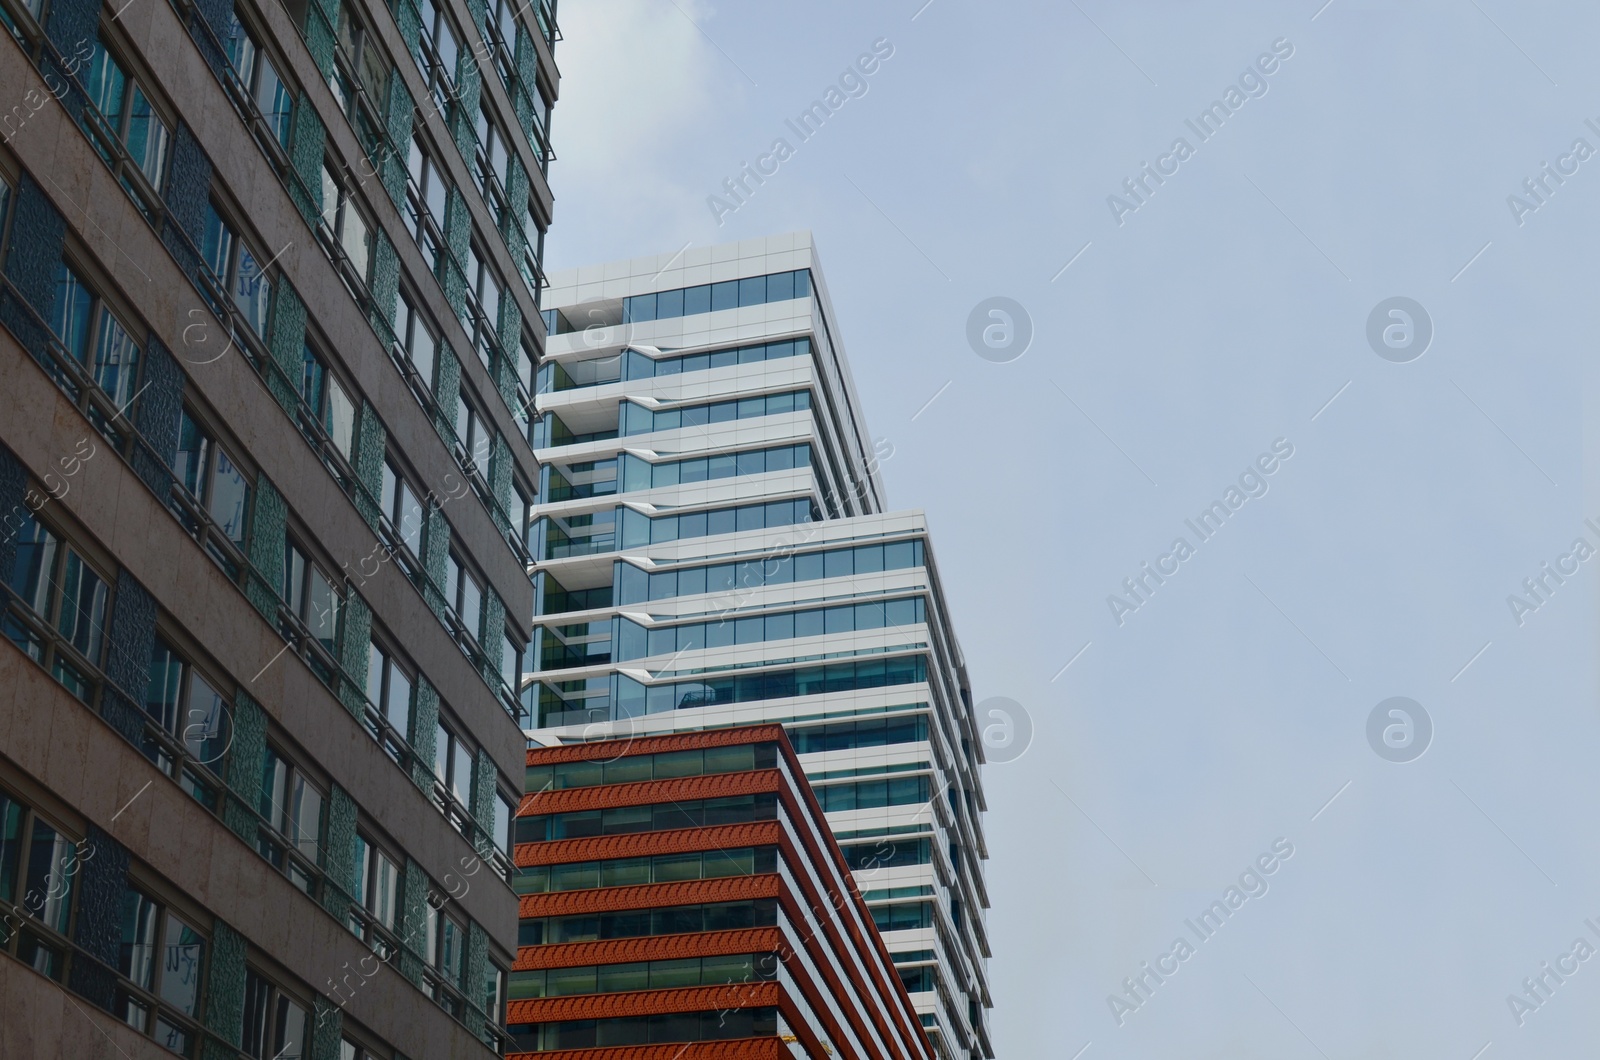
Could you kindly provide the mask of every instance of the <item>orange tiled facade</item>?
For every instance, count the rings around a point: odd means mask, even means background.
[[[527,788],[516,822],[515,860],[519,868],[521,933],[507,1001],[514,1055],[536,1060],[676,1060],[807,1056],[822,1060],[932,1060],[932,1049],[781,726],[751,727],[534,749],[527,754]]]

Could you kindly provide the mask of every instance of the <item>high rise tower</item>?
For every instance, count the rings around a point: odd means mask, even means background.
[[[489,1058],[506,1045],[504,995],[516,944],[517,900],[509,881],[511,816],[522,785],[525,749],[516,687],[533,608],[522,529],[537,476],[524,415],[545,336],[537,315],[543,234],[550,220],[548,121],[556,90],[554,0],[0,0],[0,134],[0,820],[0,1055],[323,1059]]]
[[[988,1058],[984,858],[981,747],[965,673],[921,512],[887,512],[877,466],[893,449],[869,436],[810,236],[797,233],[555,273],[543,313],[551,337],[538,379],[535,442],[542,480],[530,541],[536,562],[534,630],[524,700],[540,744],[773,722],[783,724],[939,1055]]]

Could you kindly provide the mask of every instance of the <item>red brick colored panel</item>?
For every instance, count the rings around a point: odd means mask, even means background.
[[[781,992],[778,982],[758,982],[742,984],[677,988],[556,998],[513,1000],[508,1002],[508,1024],[541,1023],[604,1018],[773,1006],[778,1004]]]
[[[747,771],[544,791],[525,795],[518,808],[517,817],[600,808],[657,804],[778,791],[783,784],[781,774],[773,769]]]
[[[728,825],[517,844],[513,859],[518,866],[559,864],[635,857],[648,855],[736,849],[777,844],[782,830],[778,820]]]
[[[700,880],[524,895],[519,900],[519,918],[525,919],[541,917],[666,907],[778,897],[782,880],[776,873]]]
[[[756,1038],[682,1044],[667,1043],[650,1045],[605,1047],[573,1050],[555,1050],[539,1052],[506,1053],[506,1060],[792,1060],[792,1055],[783,1041],[776,1037]]]
[[[580,942],[520,947],[513,970],[530,970],[749,953],[770,953],[776,951],[782,939],[778,928],[764,927]]]
[[[589,760],[607,761],[626,756],[711,747],[729,746],[786,740],[785,733],[780,725],[759,725],[708,731],[677,733],[528,749],[525,763],[530,766]]]

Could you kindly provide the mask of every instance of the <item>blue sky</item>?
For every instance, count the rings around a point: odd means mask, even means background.
[[[1021,759],[987,768],[994,1033],[999,1056],[1457,1058],[1572,1056],[1600,1030],[1600,960],[1565,959],[1581,936],[1600,951],[1600,859],[1590,838],[1600,800],[1595,645],[1600,559],[1578,560],[1575,538],[1600,549],[1600,497],[1584,413],[1594,394],[1596,223],[1600,210],[1598,8],[1576,3],[1443,2],[982,4],[950,0],[743,6],[691,0],[565,0],[552,176],[558,205],[546,256],[552,269],[808,227],[815,234],[872,434],[895,446],[883,469],[892,507],[924,507],[978,696],[1015,699],[1032,717],[1033,742]],[[1026,354],[1004,363],[978,356],[966,339],[969,313],[994,295],[1021,303],[1035,332]],[[1368,744],[1368,715],[1396,695],[1422,705],[1433,731],[1420,758],[1390,762]],[[1433,327],[1427,351],[1407,361],[1381,357],[1368,340],[1368,316],[1395,296],[1419,303]],[[1214,937],[1200,943],[1186,927],[1281,837],[1294,849]],[[1186,527],[1281,438],[1294,450],[1208,541]],[[1197,547],[1119,626],[1107,599],[1183,535]],[[1186,935],[1197,950],[1118,1023],[1106,998]],[[792,154],[731,214],[706,202],[782,137]],[[1516,1015],[1506,999],[1560,958],[1577,969]],[[833,84],[845,102],[803,143],[789,125]],[[1133,211],[1108,202],[1145,164],[1171,169]],[[1522,587],[1546,563],[1578,566],[1536,602]],[[879,40],[894,49],[869,75],[840,79]],[[1204,141],[1189,127],[1216,99],[1228,117]],[[1541,606],[1514,616],[1510,595]]]

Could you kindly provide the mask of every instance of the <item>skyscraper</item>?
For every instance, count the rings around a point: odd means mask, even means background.
[[[538,376],[535,442],[542,480],[532,533],[536,612],[524,698],[540,745],[776,721],[784,725],[923,1023],[942,1057],[992,1057],[988,1034],[981,746],[965,672],[921,512],[887,512],[877,467],[893,446],[869,436],[810,236],[800,233],[576,269],[553,275],[543,312],[550,339]]]
[[[516,689],[532,606],[523,531],[536,477],[525,414],[545,333],[537,318],[543,234],[550,220],[548,119],[556,91],[552,0],[171,0],[0,0],[0,132],[0,626],[0,1054],[346,1060],[488,1056],[505,1046],[504,991],[516,945],[516,898],[508,880],[511,816],[521,789],[525,748]]]

